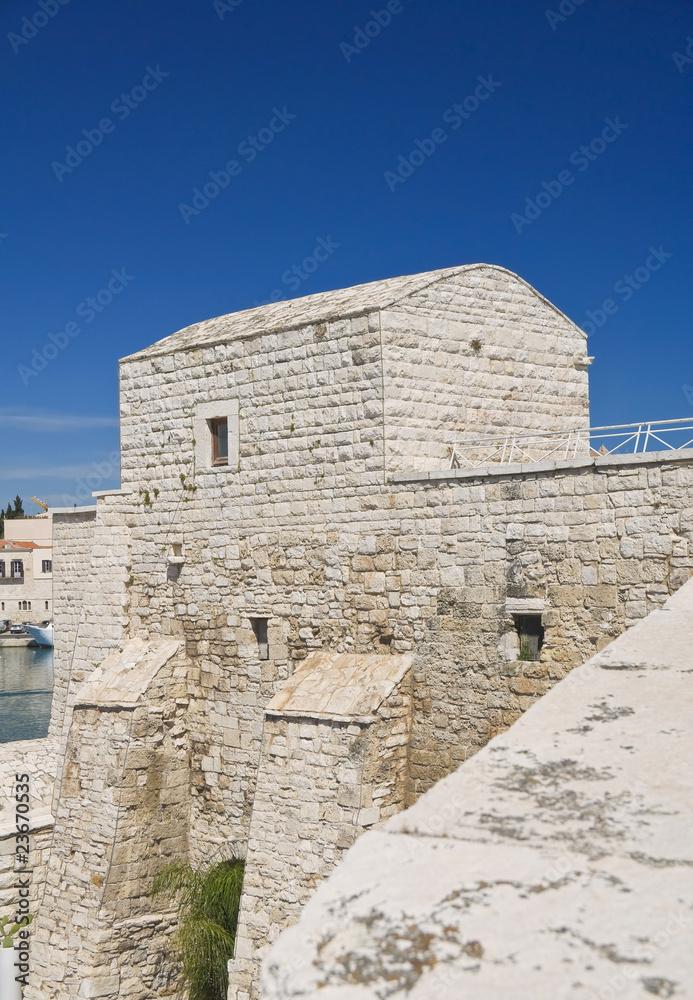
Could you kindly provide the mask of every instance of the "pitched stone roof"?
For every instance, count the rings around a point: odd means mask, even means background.
[[[327,652],[317,652],[308,656],[272,699],[266,709],[266,714],[293,717],[323,718],[333,720],[353,720],[369,718],[399,683],[413,663],[413,654],[342,654]]]
[[[93,672],[87,682],[77,691],[75,706],[124,707],[135,707],[160,668],[178,652],[182,645],[178,639],[148,640],[133,638],[124,643],[123,648],[110,654]]]
[[[226,342],[259,333],[269,333],[362,314],[386,308],[438,281],[466,272],[484,268],[507,274],[531,288],[525,281],[506,269],[495,265],[477,263],[377,281],[337,290],[324,292],[286,301],[282,301],[210,319],[185,328],[128,357],[123,361],[134,361],[200,346]],[[558,310],[533,289],[551,308]]]

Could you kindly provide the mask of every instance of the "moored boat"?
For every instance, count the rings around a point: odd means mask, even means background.
[[[40,625],[23,624],[24,629],[34,640],[39,646],[46,647],[53,647],[53,622],[47,622]]]

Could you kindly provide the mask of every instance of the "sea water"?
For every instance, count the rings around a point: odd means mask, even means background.
[[[53,649],[30,646],[0,646],[0,743],[46,737],[50,715],[53,680]]]

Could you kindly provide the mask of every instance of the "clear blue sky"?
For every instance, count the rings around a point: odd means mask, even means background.
[[[334,0],[99,0],[5,0],[0,9],[2,156],[0,271],[2,314],[2,398],[0,402],[0,501],[33,494],[62,505],[90,475],[101,489],[118,483],[109,458],[117,447],[117,360],[189,324],[264,301],[278,288],[289,297],[478,260],[503,265],[521,275],[582,326],[611,298],[611,313],[590,338],[592,424],[675,417],[693,412],[681,386],[693,383],[691,316],[693,115],[693,5],[692,0],[564,1],[529,0],[404,0],[393,4]],[[224,189],[195,215],[180,206],[234,160]],[[314,251],[318,238],[338,246],[312,274],[285,275]],[[391,177],[420,140],[431,154],[401,183]],[[542,191],[533,222],[517,222]],[[30,367],[48,346],[49,361],[37,375]],[[640,267],[641,286],[623,282]],[[562,171],[572,178],[556,197]]]

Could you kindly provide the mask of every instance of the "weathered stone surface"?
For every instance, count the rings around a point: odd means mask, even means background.
[[[408,756],[412,719],[412,656],[313,653],[309,656],[269,703],[249,836],[243,900],[234,962],[230,963],[230,1000],[241,1000],[245,992],[256,995],[260,961],[281,930],[297,920],[302,905],[362,832],[402,810],[411,801]]]
[[[139,702],[157,673],[181,647],[181,642],[176,640],[159,641],[155,640],[134,639],[125,641],[121,649],[110,654],[93,672],[88,682],[81,686],[75,700],[75,707],[93,706],[106,707],[133,707]]]
[[[300,716],[338,720],[355,720],[371,716],[390,695],[412,665],[413,659],[411,654],[389,655],[337,654],[325,652],[311,654],[297,669],[267,705],[267,715]]]
[[[365,835],[307,905],[297,926],[283,934],[265,963],[263,996],[270,1000],[313,997],[323,1000],[362,1000],[385,996],[421,1000],[425,997],[565,998],[687,996],[693,973],[689,941],[693,915],[693,774],[689,765],[693,744],[690,721],[693,704],[693,581],[666,603],[555,687],[506,732],[378,832]]]

